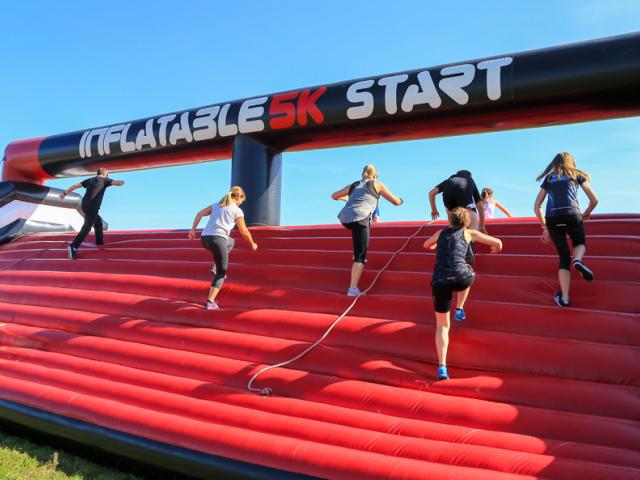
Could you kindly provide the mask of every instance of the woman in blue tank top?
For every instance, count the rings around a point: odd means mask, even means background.
[[[436,260],[432,277],[432,296],[436,319],[436,327],[435,340],[439,366],[438,371],[438,380],[444,380],[449,378],[446,360],[449,341],[450,315],[453,293],[457,292],[455,319],[462,322],[465,318],[464,305],[475,277],[473,269],[466,261],[469,244],[473,241],[489,245],[493,254],[502,251],[502,243],[499,239],[469,228],[471,217],[467,209],[459,207],[449,211],[449,227],[436,232],[424,242],[423,249],[436,249]]]
[[[358,284],[366,262],[366,256],[368,248],[370,223],[371,217],[377,206],[380,195],[396,206],[403,204],[402,199],[392,194],[383,183],[377,180],[377,169],[370,164],[364,167],[361,180],[348,185],[332,194],[333,200],[343,200],[347,203],[341,210],[338,217],[343,226],[352,232],[354,256],[354,262],[352,266],[350,286],[346,295],[357,296],[361,294]]]
[[[594,277],[593,272],[583,263],[582,259],[586,252],[586,240],[583,222],[589,219],[592,211],[597,206],[598,200],[589,183],[589,175],[577,168],[573,157],[568,152],[561,152],[556,155],[552,161],[541,174],[537,177],[537,181],[543,180],[540,186],[540,191],[535,201],[534,212],[542,225],[543,233],[542,241],[547,244],[551,239],[559,255],[559,265],[558,276],[561,291],[554,293],[554,300],[558,306],[567,308],[570,304],[569,298],[571,254],[573,254],[573,266],[585,280],[592,281]],[[589,199],[589,206],[581,213],[577,198],[578,188],[582,188]],[[547,196],[547,202],[545,216],[542,212],[542,204]],[[571,253],[567,241],[567,235],[571,238],[573,246]]]

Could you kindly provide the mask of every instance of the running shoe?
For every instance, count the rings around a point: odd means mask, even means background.
[[[67,249],[67,255],[69,260],[72,260],[76,259],[77,255],[77,249],[74,247],[70,245]]]
[[[561,307],[566,307],[570,306],[570,302],[563,299],[562,296],[561,292],[556,292],[554,295],[554,300],[557,305]]]
[[[361,294],[361,291],[356,287],[352,288],[349,288],[347,294],[347,296],[357,296]]]
[[[584,280],[589,281],[589,282],[593,280],[594,276],[592,271],[580,260],[574,260],[573,263],[574,267],[582,276]]]
[[[213,263],[211,269],[210,268],[211,273],[215,276],[217,272],[217,268],[215,263]]]
[[[443,380],[447,380],[450,378],[448,373],[447,366],[443,365],[439,365],[438,370],[438,381]]]
[[[220,309],[220,307],[215,300],[213,302],[207,301],[205,304],[205,309],[208,310],[215,310]]]
[[[466,317],[464,310],[460,308],[456,308],[455,310],[454,319],[459,322],[465,321]]]

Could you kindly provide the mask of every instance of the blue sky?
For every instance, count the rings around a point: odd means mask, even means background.
[[[304,87],[539,48],[640,30],[640,1],[624,0],[455,2],[448,6],[426,1],[212,1],[118,1],[105,2],[24,0],[3,5],[0,56],[4,65],[0,81],[1,96],[0,141],[2,148],[12,140],[55,134],[140,118],[182,109]],[[406,202],[401,208],[381,203],[383,221],[426,219],[428,212],[427,191],[460,167],[473,171],[479,187],[492,186],[496,197],[516,215],[530,216],[538,186],[534,179],[559,150],[573,153],[580,167],[592,174],[592,184],[601,201],[596,212],[640,212],[640,194],[640,117],[555,127],[284,154],[282,225],[334,223],[340,205],[329,198],[331,193],[356,179],[365,163],[375,163],[384,182]],[[197,210],[220,198],[230,185],[230,160],[111,175],[126,181],[126,186],[107,192],[102,210],[112,229],[188,228]],[[63,179],[47,183],[64,189],[79,179]]]

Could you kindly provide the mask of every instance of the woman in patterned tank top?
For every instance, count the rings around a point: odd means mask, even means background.
[[[435,341],[438,358],[438,380],[444,380],[449,378],[446,360],[449,341],[450,315],[453,293],[457,292],[455,319],[462,322],[465,318],[464,305],[475,277],[473,269],[466,261],[467,252],[472,241],[482,243],[491,247],[491,253],[499,253],[502,249],[502,243],[499,239],[475,230],[467,228],[471,221],[471,217],[467,209],[459,207],[450,212],[449,227],[436,232],[424,242],[423,248],[432,250],[436,249],[436,261],[432,277],[432,296],[436,319]]]

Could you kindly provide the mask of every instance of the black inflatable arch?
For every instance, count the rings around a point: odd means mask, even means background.
[[[243,184],[249,199],[244,207],[249,225],[278,225],[280,220],[281,152],[532,127],[638,115],[640,109],[640,32],[557,47],[504,55],[249,98],[48,137],[13,142],[6,148],[2,180],[43,184],[47,179],[91,174],[101,165],[115,172],[232,158],[232,184]]]

